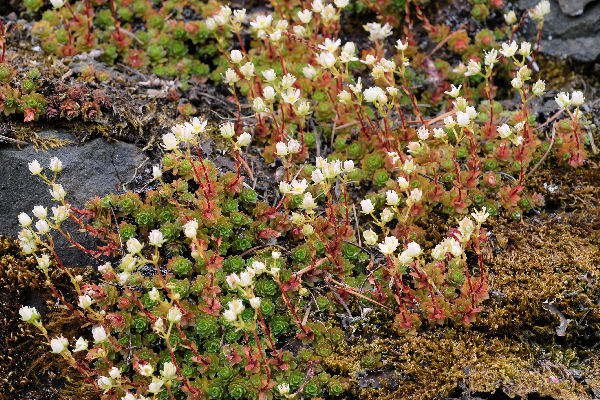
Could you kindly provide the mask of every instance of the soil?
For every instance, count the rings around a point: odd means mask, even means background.
[[[600,188],[600,157],[594,156],[580,169],[553,168],[557,161],[549,158],[528,183],[527,191],[542,193],[546,198],[545,207],[528,213],[519,222],[500,218],[490,227],[491,245],[487,247],[484,261],[489,274],[490,294],[480,318],[470,328],[440,327],[427,328],[410,337],[390,330],[391,322],[375,311],[351,326],[358,331],[341,350],[327,359],[325,364],[332,372],[355,376],[359,384],[352,396],[377,399],[497,399],[518,398],[541,399],[600,399]],[[136,144],[153,161],[159,160],[162,152],[156,142],[179,115],[178,106],[188,103],[209,120],[221,122],[234,116],[235,108],[225,89],[206,82],[191,82],[188,91],[178,90],[178,83],[131,70],[123,65],[109,66],[88,57],[48,64],[42,54],[35,52],[29,22],[17,20],[13,15],[6,18],[10,44],[7,54],[8,62],[24,71],[34,64],[42,71],[48,96],[55,87],[54,81],[62,81],[66,86],[83,85],[90,90],[103,89],[111,105],[102,108],[103,118],[94,122],[58,120],[24,124],[15,118],[0,119],[0,137],[43,145],[57,145],[41,139],[34,134],[44,129],[67,130],[77,141],[85,142],[100,136]],[[18,318],[17,310],[22,304],[35,305],[44,312],[44,319],[56,321],[51,330],[77,337],[76,324],[62,311],[53,306],[53,297],[41,280],[32,258],[21,256],[11,239],[1,238],[0,246],[0,398],[47,400],[70,398],[94,398],[79,391],[82,382],[65,378],[56,373],[68,369],[61,360],[49,354],[36,337]],[[279,194],[273,183],[284,172],[279,164],[268,165],[255,148],[247,158],[256,178],[255,187],[262,199],[274,205]],[[563,61],[547,60],[551,74],[563,75],[559,86],[565,89],[583,81],[595,95],[589,101],[592,120],[598,124],[594,108],[598,100],[592,66],[580,65],[565,74]],[[203,152],[223,171],[234,169],[234,164],[214,140],[208,139],[202,146]],[[436,19],[445,18],[451,26],[463,26],[467,18],[461,5],[454,14],[444,7],[436,11]],[[81,66],[90,63],[114,77],[108,82],[82,79]],[[134,190],[144,190],[151,173],[146,167],[134,180]],[[365,364],[365,358],[379,358],[375,366]],[[344,34],[360,41],[360,35],[350,30]],[[15,9],[0,5],[0,16]],[[361,315],[355,303],[350,312]],[[482,26],[469,26],[474,31]]]

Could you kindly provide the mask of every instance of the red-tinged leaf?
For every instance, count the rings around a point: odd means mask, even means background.
[[[259,233],[259,237],[263,239],[276,238],[280,236],[282,234],[281,233],[277,231],[270,228],[267,228],[265,229]]]
[[[106,319],[111,322],[111,325],[116,328],[123,326],[125,322],[125,318],[120,315],[115,313],[111,313],[107,314]]]
[[[24,111],[25,115],[24,122],[29,122],[34,120],[35,119],[35,115],[36,109],[34,108],[26,108]]]

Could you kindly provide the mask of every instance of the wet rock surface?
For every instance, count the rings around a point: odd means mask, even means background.
[[[143,153],[133,145],[122,142],[108,142],[100,137],[80,145],[73,144],[45,151],[28,146],[20,150],[15,145],[0,143],[0,177],[0,196],[3,200],[0,215],[0,235],[16,236],[20,229],[16,216],[21,212],[26,212],[31,215],[31,211],[35,205],[41,204],[48,207],[48,213],[52,215],[51,209],[56,203],[51,200],[47,187],[40,178],[31,176],[27,163],[36,158],[46,170],[51,157],[57,157],[62,161],[64,168],[56,180],[66,189],[68,202],[76,207],[81,207],[92,197],[119,191],[134,178],[137,169],[146,159]],[[69,247],[65,240],[56,247],[64,250],[60,257],[71,266],[81,266],[90,264],[93,260],[81,251]],[[61,132],[44,131],[39,136],[53,136],[59,139],[76,142],[71,135]],[[76,233],[74,237],[89,247],[92,240],[88,235]],[[68,221],[66,226],[72,233],[76,232],[76,225]]]
[[[585,62],[595,62],[600,60],[600,1],[594,0],[550,0],[551,6],[551,12],[547,17],[544,24],[541,43],[541,52],[554,57],[563,58],[570,57],[576,61]],[[525,27],[525,33],[528,39],[534,40],[537,32],[537,24],[528,22]],[[521,11],[532,8],[540,1],[536,0],[520,0],[517,4]]]

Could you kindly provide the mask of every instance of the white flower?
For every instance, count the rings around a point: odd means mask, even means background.
[[[249,61],[240,67],[240,71],[245,78],[249,79],[254,76],[255,68],[254,64]]]
[[[148,389],[149,392],[155,394],[160,392],[164,383],[163,380],[153,377],[152,382],[149,384]]]
[[[113,383],[110,377],[102,376],[99,377],[97,381],[98,386],[105,391],[106,391],[110,390],[113,386]]]
[[[279,392],[282,396],[286,396],[290,391],[290,387],[289,384],[285,383],[281,383],[281,384],[277,386],[277,388]]]
[[[360,202],[361,210],[362,213],[365,214],[370,214],[374,211],[374,207],[373,204],[370,199],[365,199]]]
[[[346,90],[342,90],[337,96],[341,104],[347,104],[351,103],[351,94]]]
[[[172,323],[179,323],[182,317],[182,313],[181,310],[178,306],[172,306],[168,311],[167,316],[167,320]]]
[[[240,279],[238,275],[236,273],[232,273],[226,277],[226,281],[231,289],[235,289],[240,283]]]
[[[260,113],[265,112],[267,108],[265,103],[263,99],[259,97],[257,97],[253,99],[253,110],[258,113]]]
[[[241,147],[244,147],[249,145],[251,141],[252,138],[250,134],[246,132],[243,132],[237,139],[237,145]]]
[[[450,129],[452,129],[456,124],[456,122],[452,116],[446,116],[448,117],[444,118],[444,122],[445,128]]]
[[[223,316],[226,320],[230,322],[235,322],[233,321],[237,320],[237,315],[233,310],[229,309],[223,312]]]
[[[418,129],[417,134],[420,140],[426,140],[429,138],[430,134],[430,132],[428,128],[424,126],[422,126]]]
[[[531,52],[531,43],[529,42],[523,41],[525,42],[522,42],[519,50],[519,54],[523,56],[529,56]]]
[[[109,376],[114,379],[117,379],[121,377],[121,373],[120,369],[116,367],[112,367],[109,371]]]
[[[467,76],[478,75],[481,71],[481,64],[473,59],[471,59],[468,64],[467,66],[467,70],[464,75]]]
[[[229,309],[233,311],[236,314],[240,314],[245,308],[242,301],[243,300],[237,299],[229,302]]]
[[[475,211],[471,214],[472,216],[478,224],[482,224],[486,221],[489,216],[489,214],[485,206],[479,211]]]
[[[45,219],[47,215],[47,209],[44,207],[40,205],[36,206],[35,205],[32,211],[35,217],[39,219]]]
[[[124,396],[122,396],[120,400],[137,400],[135,395],[129,392],[126,392]],[[139,399],[141,400],[141,398]]]
[[[172,150],[176,149],[179,143],[178,139],[176,137],[173,133],[167,133],[162,136],[163,143],[163,147],[167,150]]]
[[[194,219],[189,221],[183,226],[185,236],[192,239],[196,237],[196,235],[198,227],[198,220]]]
[[[538,97],[543,95],[545,91],[545,83],[543,80],[539,80],[533,85],[532,90],[533,94]]]
[[[348,173],[349,172],[353,171],[355,167],[354,164],[353,160],[345,160],[343,164],[344,171]]]
[[[276,142],[276,154],[280,157],[285,157],[287,154],[288,156],[288,149],[286,143],[282,142],[278,142],[277,144]]]
[[[312,12],[309,10],[305,9],[301,11],[298,11],[297,15],[299,19],[302,23],[307,24],[311,21],[312,17]]]
[[[519,135],[514,138],[513,143],[515,146],[519,146],[523,143],[524,139],[523,136]]]
[[[18,215],[18,220],[20,225],[24,227],[29,226],[31,225],[32,221],[31,217],[27,214],[23,212]]]
[[[153,230],[149,233],[149,241],[150,245],[154,246],[159,247],[163,244],[165,240],[161,231],[157,229]]]
[[[79,296],[78,306],[83,309],[86,309],[90,307],[93,301],[89,295],[86,294],[84,295]]]
[[[245,271],[240,273],[240,280],[239,285],[243,287],[246,287],[251,285],[253,281],[253,275],[247,271]]]
[[[434,138],[438,139],[442,139],[446,137],[446,133],[444,129],[440,128],[434,128],[433,130],[433,134]]]
[[[50,190],[51,197],[56,201],[62,201],[66,195],[66,192],[61,184],[53,184],[51,189]]]
[[[489,66],[493,66],[494,64],[498,62],[498,51],[495,49],[493,49],[488,52],[485,52],[485,57],[484,59],[485,65]]]
[[[456,239],[452,238],[446,238],[445,243],[446,251],[450,253],[455,257],[459,257],[462,253],[462,248],[460,244]]]
[[[273,69],[270,69],[263,71],[262,74],[266,82],[271,82],[275,80],[276,78],[276,74],[274,70]]]
[[[312,212],[316,206],[316,204],[311,193],[309,192],[308,192],[304,194],[302,205],[302,208],[308,212]]]
[[[354,94],[358,96],[359,95],[362,93],[362,85],[361,78],[359,77],[355,85],[350,84],[349,87]]]
[[[467,100],[463,97],[457,97],[453,102],[454,105],[457,110],[465,112],[463,111],[465,111],[468,104]]]
[[[262,273],[266,270],[266,267],[264,263],[259,261],[253,261],[251,267],[256,275],[260,275]]]
[[[259,308],[261,303],[261,299],[258,297],[252,297],[254,298],[250,298],[249,301],[252,308],[257,309]]]
[[[220,133],[222,137],[227,139],[233,137],[235,133],[235,128],[233,122],[229,122],[222,124],[220,127]]]
[[[464,242],[468,241],[475,228],[475,227],[472,220],[468,217],[464,217],[459,223],[459,225],[458,229],[460,233],[460,240]]]
[[[306,190],[308,188],[308,184],[305,178],[301,180],[303,181],[299,181],[295,179],[291,182],[291,189],[290,193],[295,194],[293,195],[303,194]]]
[[[457,122],[460,127],[466,127],[470,124],[471,120],[468,114],[464,112],[458,111],[457,114],[456,118]]]
[[[177,375],[177,371],[176,367],[173,363],[169,361],[170,362],[165,362],[163,366],[163,371],[162,369],[161,374],[165,380],[170,380],[174,379]]]
[[[143,246],[136,238],[130,238],[126,243],[127,249],[130,254],[136,254],[140,252],[142,250]]]
[[[61,8],[64,4],[64,0],[50,0],[51,3],[54,8]]]
[[[162,176],[162,171],[160,166],[156,165],[154,165],[152,170],[153,178],[154,179],[160,179]]]
[[[237,73],[234,69],[228,68],[225,72],[225,82],[230,85],[233,85],[240,80],[240,78]]]
[[[60,172],[63,168],[62,162],[56,157],[52,157],[50,160],[49,165],[49,169],[54,172],[56,173]]]
[[[500,53],[504,56],[508,58],[514,56],[518,50],[518,46],[516,42],[512,41],[510,44],[506,43],[502,43],[502,50],[500,50]]]
[[[585,101],[584,96],[582,91],[574,91],[572,94],[571,99],[571,103],[575,106],[581,106],[584,102]]]
[[[306,116],[310,114],[310,105],[308,101],[301,101],[296,107],[296,113],[301,117]]]
[[[279,259],[281,257],[281,253],[277,251],[273,251],[271,254],[271,257],[274,259]]]
[[[75,347],[73,350],[73,352],[77,352],[84,351],[88,349],[88,341],[82,337],[79,337],[75,343]]]
[[[246,9],[239,9],[234,11],[233,12],[233,20],[238,23],[243,23],[246,17]]]
[[[317,74],[317,70],[310,64],[305,67],[303,67],[302,72],[305,77],[310,80],[312,80]]]
[[[68,340],[61,336],[60,337],[54,338],[51,340],[50,344],[52,351],[52,353],[59,354],[66,350],[67,350],[68,344]]]
[[[314,228],[309,224],[304,224],[302,227],[302,231],[303,235],[307,237],[312,235],[314,232]]]
[[[300,142],[294,139],[290,139],[287,144],[287,148],[289,153],[291,154],[295,154],[299,152],[301,150],[301,146]]]
[[[539,2],[534,9],[530,10],[530,16],[534,19],[540,21],[544,19],[546,15],[550,13],[550,5],[549,1],[545,0],[543,0]]]
[[[408,45],[408,40],[404,42],[400,39],[398,39],[395,47],[400,51],[404,51],[407,49]]]
[[[400,200],[397,192],[393,190],[390,190],[386,192],[386,200],[387,204],[391,206],[395,206],[398,205],[399,201]]]
[[[384,39],[392,34],[392,30],[391,26],[387,23],[382,26],[380,23],[372,22],[364,25],[363,24],[363,28],[369,33],[369,40],[374,41],[379,41]]]
[[[160,293],[156,287],[153,287],[151,291],[147,293],[151,301],[159,301],[160,299]]]
[[[45,234],[49,232],[50,231],[50,227],[47,221],[45,220],[38,220],[35,225],[36,228],[39,234]]]
[[[238,63],[242,61],[244,56],[243,55],[240,50],[235,49],[237,50],[232,50],[230,53],[230,57],[233,63]]]
[[[95,342],[99,343],[105,341],[108,337],[108,336],[103,326],[97,325],[99,326],[94,326],[92,329],[92,335],[94,339]]]
[[[409,199],[412,203],[419,203],[422,197],[422,191],[418,188],[414,188],[416,189],[411,190],[410,194]]]
[[[383,102],[387,102],[387,97],[386,99],[385,92],[379,87],[375,86],[370,88],[365,89],[363,93],[365,100],[366,101],[371,103],[377,101]]]
[[[342,8],[346,7],[349,3],[349,0],[334,0],[334,4],[335,4],[337,8]]]
[[[522,88],[523,87],[523,83],[522,79],[518,76],[517,76],[511,80],[511,84],[513,88],[518,89]]]
[[[408,175],[412,174],[416,169],[416,166],[412,158],[407,158],[404,162],[402,168],[404,172]]]
[[[69,209],[68,209],[64,206],[61,206],[57,207],[52,207],[53,217],[54,220],[58,223],[60,223],[64,221],[68,218],[69,214]]]
[[[328,38],[326,38],[323,44],[319,45],[318,48],[326,51],[330,53],[334,53],[338,49],[341,44],[341,40],[339,39],[338,39],[334,41]]]
[[[289,73],[282,77],[281,84],[282,89],[288,89],[292,87],[296,80],[295,76]],[[300,97],[300,93],[299,92],[296,97]]]
[[[143,376],[152,376],[154,370],[151,364],[147,363],[146,363],[139,365],[139,373]],[[159,322],[157,321],[162,321],[162,319],[160,319],[156,321]]]
[[[158,318],[155,322],[153,326],[153,329],[156,331],[161,332],[164,328],[164,321],[162,318]],[[152,367],[150,365],[149,373],[147,376],[151,375],[153,371]],[[140,372],[143,376],[145,374],[141,372],[142,369],[140,368]]]
[[[506,124],[501,125],[503,126],[498,127],[497,131],[502,139],[505,139],[509,137],[512,133],[511,128]]]
[[[28,322],[37,320],[39,318],[39,314],[36,309],[35,307],[23,306],[19,309],[19,313],[23,321]]]
[[[394,253],[397,248],[399,243],[397,238],[393,236],[389,236],[384,239],[384,242],[378,244],[379,249],[385,256],[390,255]]]
[[[376,233],[372,230],[370,229],[363,232],[363,236],[367,245],[374,245],[377,243],[378,237]]]
[[[512,10],[510,11],[504,15],[505,22],[509,25],[513,25],[517,20],[517,18],[515,12]]]
[[[386,223],[392,220],[394,216],[394,212],[389,208],[385,208],[382,212],[380,216],[382,221],[385,223]]]
[[[405,190],[409,187],[409,183],[406,178],[402,177],[398,177],[397,180],[398,183],[401,190]]]
[[[422,252],[421,248],[419,244],[415,242],[412,242],[408,243],[407,248],[405,251],[406,255],[412,258],[416,257],[422,254]]]
[[[558,104],[560,108],[568,108],[568,107],[571,103],[571,101],[569,97],[569,93],[561,92],[556,96],[555,100],[557,104]]]
[[[454,98],[455,98],[458,96],[459,96],[462,85],[460,85],[457,87],[452,84],[451,86],[451,90],[449,91],[445,91],[444,93]]]
[[[317,55],[316,59],[317,63],[323,67],[324,68],[330,68],[335,65],[336,59],[335,55],[329,52],[322,52]]]
[[[271,15],[263,16],[265,15],[260,15],[253,21],[251,21],[250,26],[255,29],[258,30],[263,30],[267,28],[271,25],[272,20],[272,16]]]
[[[324,181],[325,179],[325,177],[321,170],[317,169],[315,169],[311,174],[311,179],[312,179],[314,183],[318,184]]]

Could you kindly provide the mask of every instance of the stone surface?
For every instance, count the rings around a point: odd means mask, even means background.
[[[583,14],[585,7],[596,0],[558,0],[561,10],[565,14],[571,16],[577,16]]]
[[[47,206],[51,215],[50,207],[57,204],[51,200],[48,187],[38,178],[30,175],[27,164],[33,159],[37,159],[43,167],[47,167],[50,158],[56,156],[62,161],[64,168],[58,176],[57,182],[62,184],[67,192],[67,201],[75,207],[80,207],[92,197],[119,191],[123,185],[131,180],[136,170],[145,160],[145,156],[135,146],[121,142],[108,142],[100,137],[81,145],[74,144],[46,151],[29,146],[19,150],[16,146],[0,143],[0,197],[1,201],[0,212],[0,234],[16,237],[20,229],[16,216],[21,212],[27,212],[31,217],[33,206],[40,204]],[[92,259],[79,250],[68,247],[65,239],[60,244],[61,251],[58,255],[70,266],[83,266],[94,263]],[[57,132],[42,132],[39,136],[54,136],[61,139],[74,140],[69,134]],[[93,245],[93,241],[86,234],[77,234],[77,237],[88,245]],[[75,223],[71,223],[68,227],[73,232]]]
[[[551,12],[546,18],[542,34],[541,52],[556,57],[563,58],[570,57],[577,61],[586,62],[595,62],[600,60],[600,0],[550,0],[551,6]],[[534,40],[537,33],[537,24],[530,22],[524,26],[525,39]],[[520,0],[517,5],[522,11],[533,8],[540,0]],[[582,7],[584,7],[582,12],[577,11]]]

